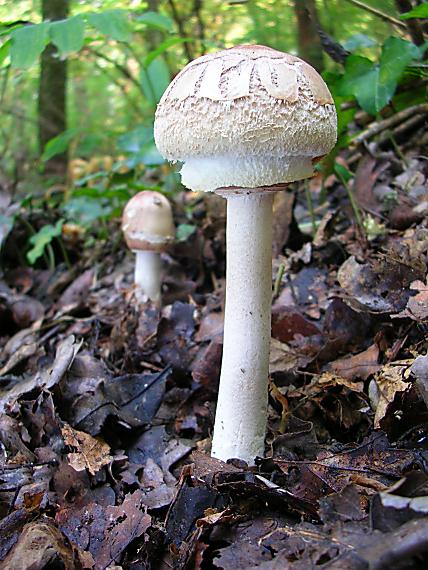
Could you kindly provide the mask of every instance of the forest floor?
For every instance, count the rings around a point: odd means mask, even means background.
[[[298,229],[312,226],[304,191],[278,193],[275,203],[272,340],[269,420],[265,456],[252,468],[237,460],[226,464],[209,456],[222,346],[225,250],[225,210],[222,198],[181,193],[175,201],[176,222],[184,222],[190,204],[196,230],[164,257],[164,305],[161,311],[139,299],[132,285],[133,257],[120,242],[120,223],[110,225],[112,239],[84,249],[77,235],[66,243],[73,266],[50,270],[21,267],[12,255],[22,240],[19,223],[9,236],[4,252],[5,268],[0,283],[0,569],[30,568],[219,569],[338,569],[427,568],[428,558],[428,376],[427,335],[428,175],[427,146],[414,145],[398,155],[393,150],[367,149],[358,155],[345,151],[340,162],[356,171],[349,181],[328,177],[324,198],[318,177],[310,181],[314,215],[320,222],[313,237]],[[345,186],[352,191],[356,208],[352,211]],[[355,220],[355,211],[365,220],[364,227]]]

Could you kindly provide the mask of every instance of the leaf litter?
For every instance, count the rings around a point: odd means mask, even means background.
[[[282,264],[286,271],[276,288],[273,304],[269,413],[265,458],[259,458],[254,468],[234,459],[226,464],[209,456],[222,349],[225,241],[223,201],[214,195],[195,200],[191,195],[177,196],[177,222],[190,223],[180,204],[192,211],[194,227],[163,260],[167,275],[162,310],[140,299],[132,284],[133,256],[101,242],[93,253],[83,251],[70,271],[60,266],[54,271],[7,266],[0,278],[0,569],[63,567],[100,570],[106,568],[143,569],[308,569],[318,567],[343,569],[424,568],[428,561],[428,441],[427,286],[428,228],[425,213],[427,163],[411,150],[407,168],[390,152],[362,156],[352,183],[358,208],[380,219],[375,235],[363,235],[347,209],[346,189],[333,176],[329,178],[327,200],[322,202],[319,178],[311,181],[315,202],[319,199],[320,222],[314,238],[303,232],[308,213],[302,192],[284,194],[276,199],[273,283]],[[2,232],[6,249],[14,228]],[[391,208],[391,191],[398,202]],[[347,150],[340,159],[346,164]]]

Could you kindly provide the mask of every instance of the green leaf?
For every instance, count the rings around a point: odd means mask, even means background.
[[[368,59],[353,54],[347,58],[344,76],[337,82],[337,94],[341,96],[354,96],[364,110],[373,115],[379,112],[391,99],[394,94],[399,81],[410,62],[421,57],[420,50],[413,43],[394,37],[390,37],[385,42],[382,48],[379,64],[375,64]]]
[[[165,159],[161,155],[157,149],[156,145],[153,143],[146,147],[140,157],[140,163],[149,166],[153,166],[163,164],[165,163]]]
[[[55,225],[49,224],[44,226],[35,234],[29,240],[33,248],[27,252],[27,259],[32,266],[35,263],[37,259],[43,255],[46,246],[51,243],[54,238],[60,236],[62,231],[62,227],[64,223],[64,219],[60,219]]]
[[[132,153],[140,153],[145,146],[149,143],[153,142],[154,138],[153,131],[153,127],[148,127],[144,125],[140,125],[134,129],[122,135],[118,138],[117,145],[119,150],[123,152]]]
[[[423,19],[428,18],[428,2],[423,4],[416,7],[412,10],[401,15],[400,18],[403,19],[419,18]]]
[[[64,205],[64,210],[68,218],[85,226],[91,226],[95,221],[109,217],[111,211],[111,207],[103,206],[100,202],[100,198],[78,196],[72,199]]]
[[[382,83],[389,84],[393,83],[396,85],[398,81],[401,77],[405,69],[412,60],[416,60],[421,58],[421,54],[419,48],[411,42],[395,37],[390,37],[384,42],[380,59],[380,79]]]
[[[336,86],[337,95],[345,97],[349,97],[352,96],[357,97],[356,93],[361,83],[363,83],[365,76],[371,72],[374,65],[372,61],[364,57],[356,55],[349,55],[346,62],[345,72],[341,79],[338,80]]]
[[[146,67],[141,70],[141,84],[145,95],[152,105],[156,105],[159,101],[170,82],[170,75],[169,70],[165,62],[162,58],[157,58]]]
[[[13,68],[28,68],[37,61],[49,40],[49,29],[52,24],[44,22],[39,24],[24,26],[13,31],[11,35],[12,39],[11,54],[11,63]]]
[[[182,223],[177,226],[176,233],[176,237],[177,241],[185,241],[195,232],[196,228],[196,226],[194,225]]]
[[[55,22],[52,23],[50,29],[50,36],[53,42],[57,47],[61,55],[79,51],[82,47],[84,42],[84,37],[85,25],[82,16],[78,15],[68,19]]]
[[[69,129],[54,137],[47,142],[44,148],[41,158],[42,161],[47,161],[57,155],[62,153],[66,151],[70,143],[76,136],[81,130],[74,128],[76,129]]]
[[[362,33],[358,33],[351,36],[342,46],[349,51],[353,52],[361,48],[373,47],[377,43],[373,39]]]
[[[0,47],[0,67],[4,62],[5,60],[8,56],[10,52],[11,44],[11,40],[9,39],[3,43]]]
[[[334,171],[339,178],[344,181],[347,182],[352,179],[352,173],[345,167],[341,164],[337,162],[335,162],[334,167]]]
[[[0,24],[0,37],[7,35],[11,35],[12,31],[21,28],[25,26],[22,24],[10,24],[4,25],[7,23],[2,23],[4,24]]]
[[[98,13],[91,13],[87,14],[89,23],[101,33],[117,41],[129,41],[131,38],[131,31],[128,19],[128,12],[124,10],[114,9]]]
[[[154,11],[148,11],[136,17],[137,21],[146,24],[147,26],[169,32],[173,31],[174,27],[174,23],[169,17]]]
[[[174,37],[166,40],[159,44],[157,48],[149,52],[143,61],[143,66],[147,67],[160,55],[172,47],[176,45],[181,44],[187,41],[191,41],[191,38],[186,38]]]

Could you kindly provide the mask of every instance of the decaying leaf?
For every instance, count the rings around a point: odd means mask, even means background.
[[[270,352],[269,373],[272,374],[276,372],[286,372],[294,370],[301,366],[306,366],[312,359],[312,357],[305,355],[301,355],[294,349],[276,339],[271,338]]]
[[[365,380],[371,375],[378,371],[382,366],[378,363],[379,353],[379,349],[377,345],[373,344],[366,350],[360,353],[342,358],[330,363],[328,367],[331,370],[336,374],[351,381],[358,379]]]
[[[416,386],[424,401],[428,408],[428,356],[426,355],[422,356],[422,355],[416,358],[411,367],[411,373],[415,376],[416,380]]]
[[[347,259],[339,269],[337,277],[341,286],[348,295],[347,302],[357,309],[377,313],[396,313],[404,309],[411,294],[409,287],[414,280],[425,278],[426,266],[420,257],[413,259],[401,258],[397,255],[384,255],[372,260],[365,264],[359,264],[353,255]]]
[[[72,468],[78,471],[88,470],[91,475],[95,475],[102,467],[109,464],[112,460],[110,453],[110,448],[106,443],[87,434],[81,431],[76,430],[66,424],[60,429],[64,439],[64,443],[77,451],[67,454],[68,461]]]
[[[376,428],[380,427],[380,422],[385,416],[387,412],[389,404],[393,402],[396,394],[400,392],[404,392],[409,389],[410,385],[405,380],[410,373],[410,361],[406,362],[395,362],[385,365],[376,375],[374,381],[373,391],[371,399],[372,406],[375,410],[375,415],[374,424]]]
[[[121,505],[104,507],[99,504],[91,503],[82,508],[70,508],[60,510],[56,517],[56,521],[59,527],[69,540],[82,550],[89,551],[95,562],[94,570],[103,570],[115,562],[120,562],[121,555],[124,550],[133,540],[142,536],[151,524],[151,518],[146,512],[144,501],[144,495],[140,490],[128,495]]]
[[[417,321],[426,321],[428,318],[428,285],[422,281],[416,280],[410,284],[410,289],[418,293],[414,296],[409,298],[405,309],[396,315],[390,315],[394,318],[410,318]]]
[[[54,525],[46,521],[36,521],[25,526],[21,534],[17,543],[0,565],[1,570],[21,570],[51,568],[61,568],[64,570],[76,570],[77,564],[77,558],[65,537],[62,534]]]
[[[54,362],[51,366],[38,372],[33,376],[29,378],[16,379],[0,389],[0,412],[4,412],[9,407],[21,396],[37,388],[39,389],[44,388],[49,389],[58,383],[71,365],[82,343],[76,342],[74,336],[70,336],[58,343]]]

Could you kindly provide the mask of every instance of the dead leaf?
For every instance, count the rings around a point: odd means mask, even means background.
[[[17,543],[8,555],[0,565],[0,570],[21,570],[51,568],[57,567],[66,570],[76,570],[76,558],[75,554],[60,531],[50,523],[42,521],[36,521],[25,526],[21,534]]]
[[[139,490],[126,496],[121,505],[104,507],[95,503],[91,503],[81,508],[66,508],[59,511],[56,516],[56,521],[62,531],[72,543],[76,544],[82,550],[90,552],[95,562],[94,570],[103,570],[115,562],[120,562],[122,553],[133,540],[142,536],[151,524],[151,518],[146,512],[144,501],[144,493]]]
[[[379,429],[381,420],[385,417],[389,406],[393,401],[397,393],[404,392],[410,388],[410,383],[403,380],[406,371],[410,372],[410,362],[396,362],[385,365],[376,375],[374,381],[376,387],[377,401],[375,408],[375,412],[374,427]]]
[[[366,350],[360,353],[339,359],[332,362],[328,365],[328,369],[341,377],[352,381],[357,379],[366,380],[370,376],[378,371],[382,367],[378,363],[379,353],[379,349],[377,345],[373,344]]]
[[[10,407],[21,396],[37,388],[42,389],[49,389],[58,383],[71,365],[82,344],[83,340],[79,343],[76,343],[73,335],[71,335],[58,343],[54,363],[49,367],[37,372],[34,376],[27,378],[17,379],[11,382],[0,390],[0,412],[5,412],[6,408]]]
[[[417,280],[411,283],[410,289],[418,292],[416,295],[408,299],[405,309],[399,313],[391,316],[393,318],[410,318],[416,321],[426,321],[428,318],[428,285],[420,280]]]
[[[428,355],[424,356],[418,356],[413,363],[411,367],[411,373],[415,376],[416,380],[416,384],[417,388],[423,399],[428,408]]]
[[[354,180],[353,192],[358,205],[365,210],[374,211],[379,211],[379,204],[373,193],[373,188],[380,174],[388,167],[388,163],[385,161],[379,165],[376,160],[371,155],[367,154],[359,161]]]
[[[269,373],[273,374],[276,372],[288,372],[307,365],[313,358],[309,356],[300,354],[294,349],[274,338],[271,338],[270,352]]]
[[[56,304],[56,308],[60,315],[77,308],[86,301],[90,290],[94,282],[95,272],[92,268],[84,272],[80,275],[68,286],[59,299]]]
[[[7,554],[16,543],[25,524],[29,521],[33,514],[28,510],[23,507],[12,512],[0,521],[0,560],[3,560]]]
[[[357,309],[377,313],[396,313],[404,309],[410,296],[409,287],[412,281],[425,277],[426,267],[425,263],[421,257],[401,259],[399,255],[392,252],[388,255],[382,255],[364,264],[358,263],[353,255],[340,266],[337,276],[338,281],[349,297],[345,300]]]
[[[102,467],[109,464],[112,460],[110,453],[110,448],[106,443],[87,434],[81,431],[75,430],[66,423],[61,429],[65,444],[77,450],[67,455],[68,461],[72,468],[78,471],[88,470],[91,475],[95,475]]]
[[[147,462],[150,458],[162,468],[164,479],[167,484],[176,485],[176,479],[170,471],[172,465],[184,457],[191,451],[191,447],[177,439],[168,435],[164,426],[153,426],[142,434],[126,451],[130,461],[145,466]]]

